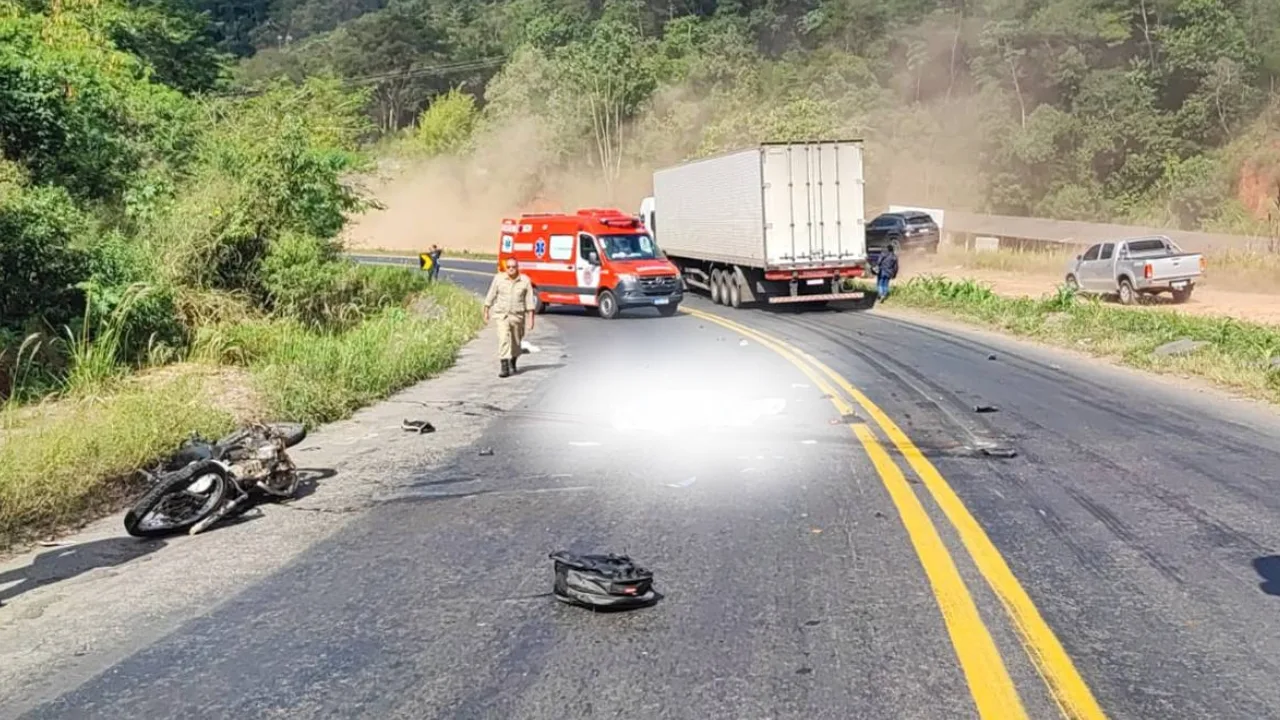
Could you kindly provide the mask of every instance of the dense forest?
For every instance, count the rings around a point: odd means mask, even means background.
[[[454,104],[431,117],[426,137],[460,138],[506,121],[537,122],[540,150],[559,163],[588,163],[614,179],[628,166],[649,166],[760,139],[829,135],[865,137],[871,150],[871,197],[1016,214],[1242,230],[1275,208],[1280,140],[1275,136],[1280,70],[1280,0],[519,0],[357,0],[277,0],[254,9],[215,7],[223,50],[252,56],[238,67],[235,83],[251,86],[265,78],[332,72],[371,90],[370,118],[385,132],[411,126],[432,99],[444,97]],[[261,20],[251,29],[244,14]]]
[[[358,315],[404,293],[336,262],[342,224],[364,202],[348,182],[377,152],[481,159],[526,199],[542,195],[555,172],[579,175],[628,203],[626,182],[656,165],[760,140],[856,136],[868,140],[870,201],[916,202],[1005,213],[1228,229],[1266,221],[1275,206],[1280,165],[1280,0],[634,0],[0,0],[0,348],[8,349],[0,389],[15,387],[14,368],[50,366],[12,361],[45,347],[23,341],[51,328],[68,328],[61,353],[74,359],[80,339],[106,319],[121,327],[113,357],[162,357],[190,347],[205,318],[230,306],[322,325]]]

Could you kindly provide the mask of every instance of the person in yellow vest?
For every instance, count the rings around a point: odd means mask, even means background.
[[[519,272],[519,266],[516,258],[508,258],[503,271],[497,274],[492,281],[484,302],[484,319],[486,323],[493,319],[496,323],[499,357],[501,365],[499,377],[507,377],[517,371],[517,360],[522,351],[522,342],[526,329],[532,331],[535,323],[535,308],[536,300],[530,280]]]

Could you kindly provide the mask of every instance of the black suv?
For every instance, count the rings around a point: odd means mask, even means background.
[[[930,215],[917,211],[885,213],[876,217],[866,228],[866,240],[868,256],[877,257],[888,246],[893,246],[896,252],[920,249],[932,254],[937,252],[940,238],[939,228]]]

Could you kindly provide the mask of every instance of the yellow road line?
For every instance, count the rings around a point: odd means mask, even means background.
[[[1062,714],[1073,720],[1105,720],[1106,715],[1058,639],[989,537],[937,469],[887,414],[843,377],[815,358],[797,349],[797,353],[834,382],[872,418],[903,456],[922,481],[957,532],[981,573],[997,596],[1011,619],[1026,652],[1050,690]],[[759,332],[725,319],[722,324],[741,333],[762,336]]]
[[[997,647],[978,610],[945,544],[918,498],[908,485],[903,473],[868,427],[861,422],[850,425],[875,467],[891,497],[928,578],[980,717],[986,720],[1021,720],[1028,717]],[[846,415],[853,409],[802,357],[802,352],[789,350],[786,344],[716,316],[685,308],[687,313],[749,336],[793,364],[827,394],[838,411]]]

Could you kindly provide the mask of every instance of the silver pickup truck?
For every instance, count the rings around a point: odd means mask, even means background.
[[[1176,303],[1186,302],[1205,269],[1205,260],[1201,254],[1185,253],[1169,238],[1164,236],[1150,236],[1096,244],[1070,262],[1066,272],[1065,281],[1067,286],[1084,293],[1117,295],[1122,304],[1134,304],[1140,295],[1155,295],[1169,291]]]

